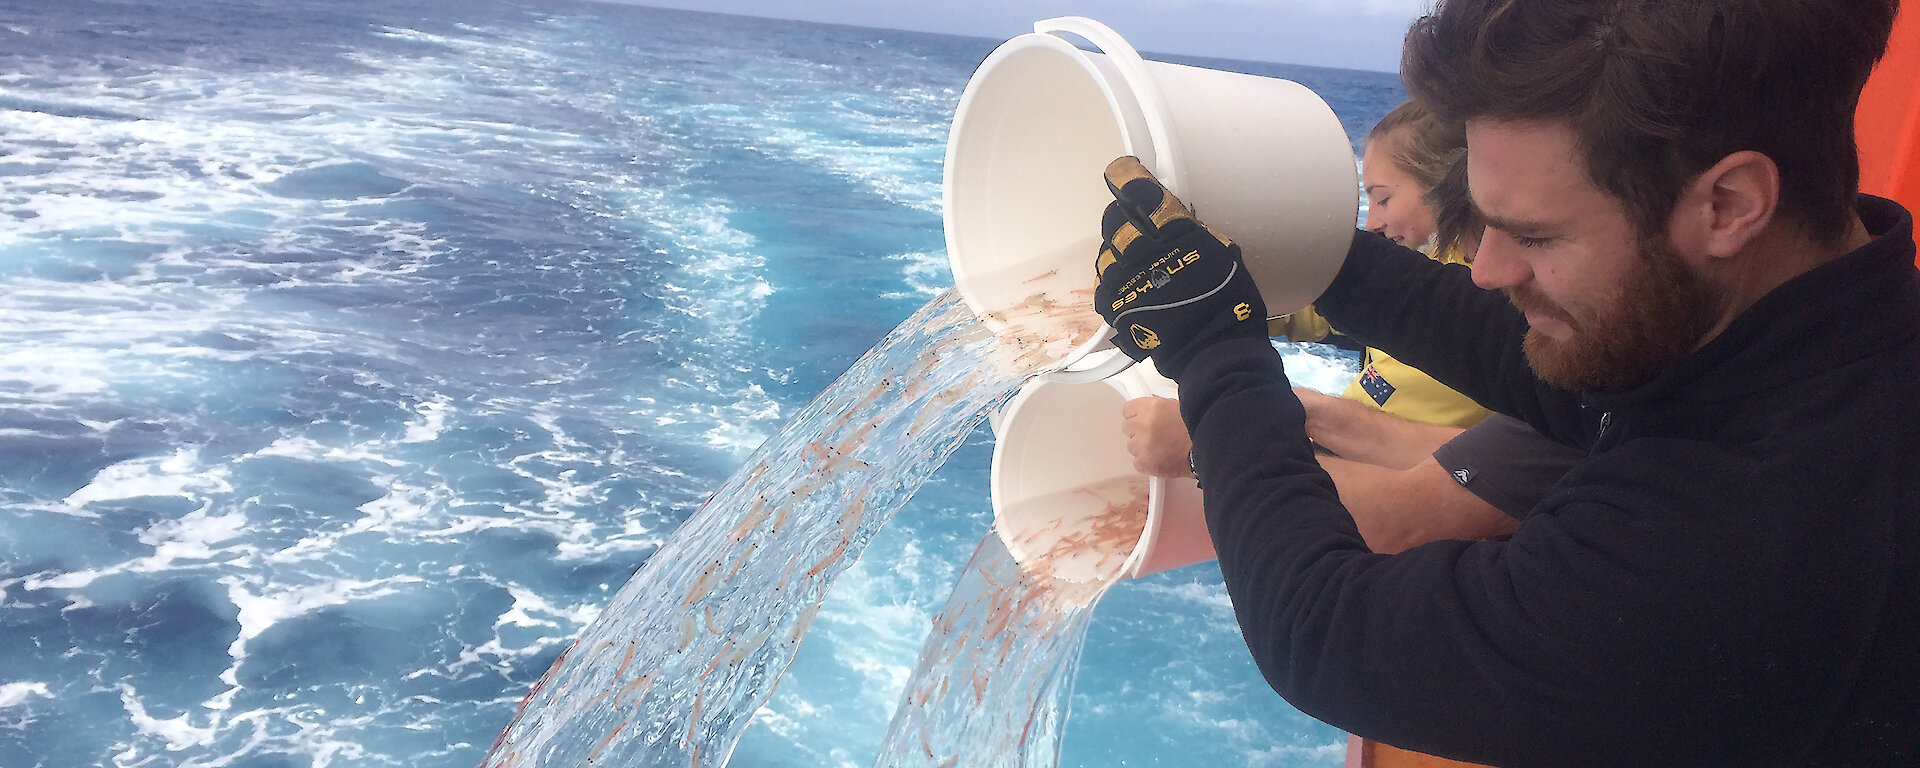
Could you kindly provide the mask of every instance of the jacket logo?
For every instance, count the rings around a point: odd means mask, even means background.
[[[1170,254],[1149,266],[1147,270],[1137,275],[1122,288],[1121,295],[1112,302],[1111,309],[1117,310],[1135,301],[1148,291],[1165,286],[1171,282],[1174,274],[1197,261],[1199,257],[1197,251],[1190,250],[1183,253],[1177,252]]]
[[[1156,348],[1162,343],[1154,332],[1138,324],[1133,324],[1130,330],[1132,338],[1136,346],[1143,350],[1151,350]]]

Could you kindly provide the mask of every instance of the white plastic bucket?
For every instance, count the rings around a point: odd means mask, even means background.
[[[1201,505],[1201,494],[1194,480],[1150,478],[1135,471],[1124,444],[1121,409],[1126,400],[1152,394],[1172,396],[1173,383],[1158,375],[1148,363],[1098,382],[1070,382],[1042,377],[1030,380],[1005,408],[994,425],[997,433],[989,476],[996,531],[1023,569],[1075,582],[1104,584],[1214,558]]]
[[[1106,165],[1120,155],[1136,155],[1206,223],[1236,241],[1272,315],[1295,311],[1317,299],[1343,263],[1357,217],[1358,183],[1350,144],[1334,113],[1312,91],[1292,81],[1144,60],[1115,32],[1090,19],[1070,17],[1037,22],[1035,33],[1017,36],[995,49],[979,66],[962,94],[951,130],[944,172],[944,222],[950,264],[958,291],[992,331],[1017,337],[1023,350],[1038,350],[1057,369],[1107,345],[1110,334],[1091,305],[1100,216],[1111,197],[1101,176]],[[1129,362],[1120,357],[1081,381],[1104,377]],[[1079,35],[1104,52],[1082,51],[1060,35]]]

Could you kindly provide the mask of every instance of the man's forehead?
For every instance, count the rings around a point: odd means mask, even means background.
[[[1566,123],[1557,121],[1506,121],[1474,120],[1466,123],[1466,137],[1469,150],[1469,167],[1517,173],[1521,177],[1537,177],[1544,181],[1584,182],[1584,177],[1568,180],[1561,171],[1567,168],[1580,168],[1575,132]]]
[[[1600,191],[1589,182],[1577,154],[1573,131],[1563,122],[1468,121],[1467,126],[1469,194],[1476,208],[1495,226],[1510,231],[1522,225],[1533,227],[1551,224],[1588,206]]]

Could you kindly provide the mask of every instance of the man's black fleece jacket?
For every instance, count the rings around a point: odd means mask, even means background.
[[[1267,680],[1299,709],[1338,727],[1397,746],[1505,766],[1920,765],[1920,285],[1910,216],[1892,202],[1863,197],[1857,207],[1875,240],[1788,282],[1753,305],[1710,343],[1644,385],[1624,392],[1569,394],[1534,379],[1520,349],[1527,324],[1501,295],[1474,287],[1467,268],[1438,264],[1364,231],[1317,307],[1336,327],[1413,365],[1495,410],[1521,418],[1558,441],[1594,447],[1504,542],[1442,541],[1390,556],[1369,553],[1303,434],[1304,416],[1273,349],[1262,340],[1225,340],[1200,351],[1179,381],[1184,419],[1192,433],[1208,523],[1242,632]]]

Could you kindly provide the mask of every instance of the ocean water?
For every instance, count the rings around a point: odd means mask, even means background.
[[[951,290],[892,331],[754,452],[717,493],[678,528],[534,688],[482,764],[490,768],[595,764],[699,767],[723,764],[792,661],[837,578],[862,555],[877,533],[975,428],[1045,358],[1018,352],[1051,338],[1085,341],[1100,324],[1090,306],[1066,315],[1064,328],[1035,311],[1021,330],[990,332]],[[1139,537],[1145,507],[1133,531]]]
[[[0,0],[0,519],[0,765],[475,766],[532,685],[656,549],[766,440],[891,329],[947,289],[938,193],[946,127],[969,72],[997,41],[574,3]],[[1278,700],[1248,661],[1214,568],[1195,566],[1116,586],[1091,622],[1060,740],[1063,766],[1336,765],[1343,737]],[[835,583],[780,686],[744,731],[733,766],[864,766],[872,762],[937,613],[987,527],[985,428],[967,438]],[[1327,99],[1355,137],[1403,96],[1393,75],[1260,64],[1209,62],[1299,80]],[[1299,347],[1288,360],[1306,384],[1339,382],[1343,357]]]
[[[1098,601],[1111,584],[1057,579],[1023,569],[998,534],[985,535],[939,614],[873,765],[894,768],[970,765],[985,768],[1046,768],[1057,765],[1064,715],[1070,714],[1072,690],[1080,653]],[[1147,514],[1143,496],[1131,532],[1136,539]]]

